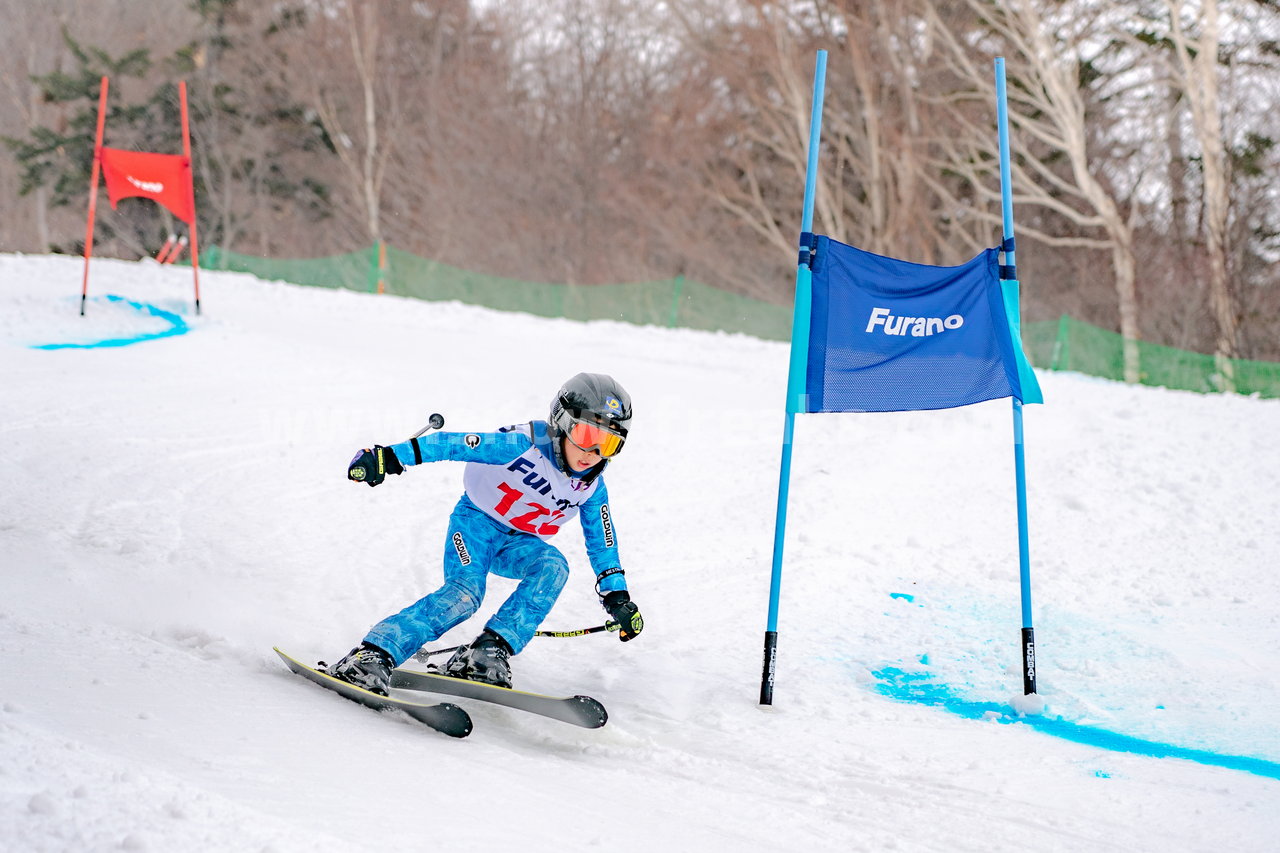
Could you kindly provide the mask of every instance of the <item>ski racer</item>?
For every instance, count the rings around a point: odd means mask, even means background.
[[[494,433],[434,433],[397,444],[362,449],[349,465],[348,478],[375,487],[390,475],[427,461],[464,461],[464,493],[451,513],[444,550],[443,586],[371,628],[362,643],[329,669],[330,675],[387,696],[392,669],[412,656],[425,643],[436,639],[477,612],[484,597],[488,573],[520,581],[472,643],[458,648],[445,666],[444,674],[511,687],[510,657],[522,651],[553,606],[567,581],[569,570],[565,556],[548,540],[579,513],[588,555],[603,608],[620,626],[620,640],[629,642],[644,628],[638,606],[631,601],[621,564],[603,471],[626,443],[632,415],[631,397],[615,380],[604,374],[580,373],[564,383],[552,401],[548,420],[505,427]]]

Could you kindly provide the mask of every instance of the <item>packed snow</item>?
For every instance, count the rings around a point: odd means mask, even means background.
[[[0,851],[676,850],[711,851],[1275,850],[1280,833],[1280,688],[1272,659],[1280,645],[1280,457],[1280,401],[1129,387],[1080,375],[1041,373],[1046,405],[1025,408],[1033,594],[1042,713],[1022,716],[1018,563],[1010,401],[939,412],[798,417],[781,602],[775,705],[758,705],[782,432],[787,345],[728,334],[542,319],[466,306],[309,288],[203,271],[201,315],[193,313],[190,269],[95,259],[85,316],[80,316],[80,258],[0,255],[0,447]],[[628,582],[647,627],[627,645],[614,634],[536,639],[513,662],[517,689],[595,696],[609,708],[609,724],[595,731],[464,700],[476,731],[452,740],[404,717],[372,712],[290,674],[271,649],[331,662],[358,642],[370,625],[438,586],[446,519],[461,490],[461,465],[419,466],[373,490],[345,479],[346,464],[361,447],[407,439],[439,411],[453,430],[480,431],[545,415],[555,389],[577,371],[611,373],[632,393],[637,411],[629,444],[606,474]],[[557,536],[574,573],[544,628],[566,630],[602,623],[577,524]],[[482,610],[435,645],[469,641],[514,585],[494,577]]]

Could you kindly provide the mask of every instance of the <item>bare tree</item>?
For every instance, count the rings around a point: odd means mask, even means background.
[[[1107,250],[1110,255],[1124,351],[1124,377],[1129,383],[1140,380],[1138,307],[1133,212],[1118,198],[1117,175],[1103,177],[1104,158],[1099,158],[1096,124],[1091,124],[1081,83],[1082,67],[1106,65],[1113,41],[1106,34],[1114,29],[1105,12],[1089,15],[1074,7],[1056,9],[1052,18],[1043,15],[1036,3],[997,5],[965,0],[969,16],[944,24],[932,10],[943,55],[963,86],[951,95],[952,104],[964,105],[975,97],[988,104],[996,102],[992,67],[974,60],[1007,50],[1011,84],[1008,89],[1010,131],[1013,141],[1012,174],[1015,205],[1047,208],[1079,231],[1065,236],[1020,224],[1017,231],[1050,245]],[[1000,192],[991,156],[992,123],[975,124],[968,108],[952,114],[962,134],[938,141],[945,154],[940,165],[968,175],[981,198],[994,203]],[[1142,75],[1114,67],[1109,78],[1120,89],[1148,85]],[[990,217],[999,209],[990,204],[978,208],[978,215]],[[1132,192],[1140,176],[1121,176]],[[975,39],[987,49],[975,52]]]
[[[152,111],[144,121],[109,121],[108,145],[173,147],[176,101],[158,87],[188,79],[201,231],[225,247],[250,244],[260,256],[332,255],[377,240],[457,267],[512,279],[582,284],[685,276],[780,303],[789,298],[806,160],[814,50],[830,53],[815,225],[838,240],[925,263],[957,263],[996,240],[1000,225],[991,58],[1007,56],[1019,235],[1038,244],[1021,255],[1029,315],[1071,314],[1122,330],[1127,378],[1138,378],[1138,337],[1231,355],[1278,354],[1280,198],[1270,177],[1280,165],[1275,4],[1269,0],[1141,0],[1133,4],[900,0],[671,0],[528,0],[499,4],[452,0],[292,0],[271,4],[216,0],[156,6],[139,0],[0,0],[0,101],[0,135],[29,138],[34,125],[78,133],[87,100],[70,107],[44,99],[29,80],[79,61],[58,36],[63,20],[78,42],[117,55],[145,44],[154,62],[144,78],[113,80],[112,103]],[[77,247],[84,210],[38,187],[0,212],[5,248]],[[137,255],[163,223],[136,199],[102,215],[100,251]],[[30,171],[0,158],[0,189],[14,193]]]
[[[1237,315],[1228,269],[1229,165],[1225,147],[1219,84],[1220,26],[1218,0],[1203,0],[1198,4],[1190,5],[1174,0],[1160,0],[1169,45],[1173,55],[1172,75],[1189,109],[1194,137],[1201,155],[1203,226],[1207,242],[1209,294],[1218,329],[1215,352],[1225,388],[1234,389],[1234,373],[1231,360],[1239,355],[1239,337]]]
[[[387,160],[401,129],[395,103],[402,94],[396,89],[378,84],[382,81],[380,48],[385,4],[357,2],[339,3],[341,18],[334,20],[323,14],[317,17],[307,36],[330,42],[345,35],[350,53],[350,62],[339,60],[341,68],[350,68],[356,78],[351,82],[341,73],[317,74],[313,67],[303,76],[308,94],[333,144],[344,171],[351,195],[362,213],[363,225],[368,236],[375,244],[383,238],[380,215]],[[344,87],[354,81],[359,93],[354,99]]]
[[[178,46],[191,24],[191,12],[176,3],[150,9],[131,0],[50,0],[36,4],[19,0],[0,0],[0,81],[0,136],[20,139],[42,125],[61,135],[68,132],[76,105],[47,102],[35,77],[74,70],[75,58],[64,37],[64,31],[81,44],[103,47],[113,54],[145,47],[154,58]],[[84,206],[59,205],[47,184],[38,184],[19,197],[18,166],[6,148],[0,150],[0,186],[9,198],[0,227],[2,248],[47,251],[54,247],[71,252],[84,236]],[[110,107],[153,87],[159,78],[158,69],[142,81],[112,80]],[[106,144],[121,146],[130,142],[118,124],[108,124]],[[98,211],[104,222],[125,225],[107,205]],[[84,190],[87,196],[89,171],[85,165]],[[122,238],[129,229],[120,228]],[[104,236],[110,229],[99,229]]]
[[[499,35],[483,19],[473,15],[467,0],[435,0],[419,3],[342,2],[311,14],[289,34],[281,48],[282,72],[288,84],[312,106],[338,164],[345,192],[334,203],[338,242],[343,248],[389,239],[399,247],[438,258],[455,252],[454,261],[475,262],[465,245],[464,209],[473,204],[477,179],[502,158],[490,153],[504,148],[524,131],[504,109],[501,98],[511,82]]]
[[[827,217],[839,239],[856,239],[870,251],[913,259],[924,263],[957,264],[995,242],[996,227],[972,215],[964,184],[936,170],[931,158],[935,137],[944,135],[948,116],[925,93],[947,84],[945,67],[936,61],[933,49],[938,22],[915,0],[876,0],[869,2],[834,2],[830,17],[837,45],[832,64],[832,100],[824,132],[834,149],[835,172]]]
[[[17,138],[48,121],[40,87],[33,78],[56,69],[60,57],[66,49],[59,28],[65,22],[71,3],[45,4],[43,8],[34,4],[3,0],[0,4],[0,14],[6,22],[5,35],[0,36],[0,86],[7,109],[0,110],[0,135]],[[14,204],[26,208],[26,214],[3,223],[9,248],[29,248],[33,246],[46,251],[52,242],[49,219],[49,188],[42,184],[30,189],[27,202]],[[0,164],[0,175],[9,176],[15,172],[13,162],[6,157]],[[20,191],[14,179],[11,188],[6,187],[5,197],[16,198]]]
[[[815,200],[815,224],[832,237],[873,251],[927,263],[956,264],[998,240],[999,218],[975,216],[973,191],[962,178],[937,166],[936,138],[947,138],[952,107],[926,94],[939,88],[956,88],[951,70],[936,57],[938,18],[929,14],[929,4],[908,0],[825,0],[801,11],[761,0],[748,0],[730,17],[718,8],[679,6],[688,50],[722,86],[711,101],[721,135],[710,142],[703,187],[725,214],[742,221],[779,256],[792,260],[806,165],[815,49],[829,51],[820,163]]]

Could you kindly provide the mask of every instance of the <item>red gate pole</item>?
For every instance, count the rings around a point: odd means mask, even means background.
[[[91,180],[84,252],[85,262],[82,285],[82,299],[79,313],[84,317],[87,294],[87,287],[96,209],[96,200],[105,117],[105,108],[109,85],[107,76],[101,77],[97,127],[91,173]]]
[[[177,241],[177,234],[170,233],[165,242],[155,256],[155,260],[161,265],[165,264],[170,253],[173,249]]]
[[[179,86],[183,140],[183,154],[187,162],[188,174],[188,189],[190,196],[190,208],[192,212],[192,220],[190,224],[193,277],[195,294],[195,314],[200,315],[200,300],[198,271],[199,267],[198,257],[197,220],[194,196],[194,172],[191,162],[190,140],[189,131],[186,86],[185,81],[180,81]]]

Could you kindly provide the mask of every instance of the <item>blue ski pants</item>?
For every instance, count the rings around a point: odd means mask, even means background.
[[[519,581],[519,585],[488,621],[486,627],[503,637],[517,655],[523,650],[553,606],[568,579],[569,569],[565,557],[557,548],[532,535],[515,531],[491,519],[464,496],[451,514],[444,554],[444,584],[437,590],[372,627],[364,640],[388,652],[398,665],[413,655],[423,644],[436,639],[477,612],[485,594],[488,573]]]

